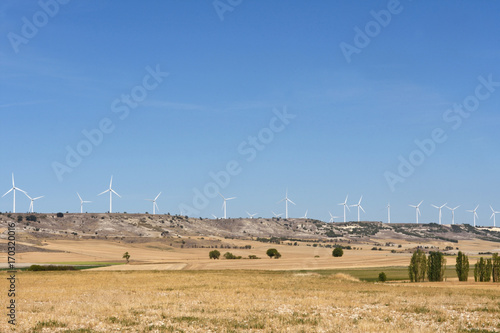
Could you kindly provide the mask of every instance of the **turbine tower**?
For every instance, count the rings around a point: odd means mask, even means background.
[[[339,217],[337,216],[333,216],[331,212],[329,212],[330,218],[329,222],[332,223],[334,223],[334,219]]]
[[[345,201],[342,203],[337,204],[340,205],[344,206],[344,224],[346,221],[346,207],[350,212],[350,209],[348,205],[347,204],[348,196],[347,194]]]
[[[479,206],[478,204],[474,210],[467,210],[467,212],[471,212],[473,213],[474,221],[474,225],[472,226],[476,227],[476,218],[478,218],[477,211],[477,210]]]
[[[248,216],[252,219],[253,219],[256,214],[257,216],[257,213],[251,214],[247,211],[248,212],[246,212]]]
[[[279,201],[278,203],[280,203],[284,201],[285,201],[286,210],[285,213],[285,219],[288,219],[288,202],[293,203],[291,204],[296,205],[293,201],[288,198],[288,190],[286,190],[286,194],[285,198]]]
[[[423,203],[423,199],[418,205],[408,205],[416,209],[416,222],[418,225],[419,221],[418,219],[419,215],[421,215],[419,207],[421,207],[419,206]]]
[[[25,191],[25,194],[30,200],[31,201],[30,204],[28,211],[29,212],[34,213],[34,201],[40,199],[44,197],[44,196],[37,197],[35,198],[31,198]]]
[[[86,203],[91,203],[91,201],[84,201],[81,197],[77,191],[77,194],[80,200],[81,212],[82,214],[83,212],[83,204]]]
[[[1,197],[3,197],[12,191],[13,191],[13,211],[11,212],[15,213],[15,209],[16,205],[15,206],[16,190],[17,190],[25,194],[27,193],[21,189],[16,187],[14,181],[14,175],[12,172],[12,188]]]
[[[390,210],[391,206],[390,205],[390,201],[387,206],[388,212],[388,224],[392,223],[391,222],[391,217]]]
[[[224,219],[227,219],[226,211],[227,209],[227,201],[231,200],[236,199],[236,197],[226,198],[220,193],[219,194],[223,199],[223,204],[222,208],[224,212]]]
[[[360,222],[360,208],[364,212],[366,213],[361,205],[362,197],[363,197],[362,195],[358,203],[358,204],[351,205],[351,207],[357,207],[358,213],[358,222]]]
[[[109,192],[110,200],[110,206],[109,213],[112,213],[112,195],[113,193],[117,195],[117,196],[121,198],[121,196],[116,192],[112,189],[112,184],[113,176],[111,176],[111,180],[110,182],[109,189],[106,190],[99,194],[97,195],[99,196],[107,192]]]
[[[456,224],[454,223],[455,221],[455,210],[461,206],[456,206],[455,208],[451,208],[447,206],[445,207],[448,208],[450,211],[451,209],[452,215],[452,224]]]
[[[494,227],[496,227],[496,214],[499,213],[500,213],[499,211],[495,211],[491,206],[490,204],[490,207],[492,211],[492,217],[491,215],[490,219],[493,218],[494,222]]]
[[[153,202],[153,215],[155,215],[156,211],[157,208],[159,212],[159,208],[156,202],[158,198],[161,194],[161,192],[154,198],[156,199],[145,199],[145,200]]]
[[[447,204],[446,202],[444,205],[440,206],[438,206],[431,204],[431,206],[439,210],[439,224],[441,224],[442,210],[442,208],[446,206]]]

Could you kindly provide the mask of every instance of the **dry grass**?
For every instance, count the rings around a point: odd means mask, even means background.
[[[379,284],[360,282],[346,274],[324,275],[312,273],[239,271],[81,272],[18,272],[18,332],[395,332],[491,332],[500,330],[500,289],[499,285],[467,283]],[[7,280],[0,279],[1,304],[6,304]],[[5,316],[0,323],[0,330],[5,333],[9,329]]]

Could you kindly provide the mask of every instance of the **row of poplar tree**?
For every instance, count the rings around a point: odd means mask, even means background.
[[[417,282],[424,281],[426,276],[429,281],[443,281],[446,267],[446,259],[442,253],[438,251],[431,251],[427,257],[424,251],[418,249],[412,256],[408,269],[411,282]],[[486,259],[482,257],[476,262],[474,269],[474,278],[476,282],[487,282],[491,281],[496,282],[500,282],[500,257],[496,252],[491,257]],[[456,260],[455,270],[460,281],[467,281],[469,273],[469,258],[463,252],[459,251]]]

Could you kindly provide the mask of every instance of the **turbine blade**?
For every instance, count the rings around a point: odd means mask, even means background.
[[[37,197],[32,200],[35,200],[40,199],[44,197],[45,196],[39,196],[41,197]]]
[[[232,198],[227,198],[226,201],[236,199],[236,197],[230,197]]]
[[[121,198],[121,197],[118,193],[111,189],[111,192],[115,194],[119,197]]]
[[[156,201],[161,194],[163,192],[160,192],[156,197],[154,200]]]
[[[77,191],[78,198],[79,196],[80,201],[83,201],[81,197]]]
[[[1,197],[3,197],[12,191],[14,188],[12,188]]]
[[[110,185],[109,189],[110,188],[111,190],[112,186],[113,176],[111,176]]]
[[[103,191],[102,193],[98,194],[98,196],[110,191],[110,189]]]
[[[294,205],[296,205],[292,200],[288,199],[288,201]]]
[[[366,213],[366,212],[363,208],[362,206],[359,206],[362,211]]]

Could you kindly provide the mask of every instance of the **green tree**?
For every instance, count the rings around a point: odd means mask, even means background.
[[[387,281],[387,277],[385,273],[383,272],[381,272],[380,274],[379,272],[378,281],[382,282],[386,282]]]
[[[124,253],[122,258],[126,259],[127,265],[129,262],[130,256],[128,252],[126,252]]]
[[[411,282],[419,282],[424,281],[426,275],[427,267],[427,259],[425,253],[420,248],[414,252],[410,261],[410,264],[408,268],[409,271],[409,275]]]
[[[281,255],[276,249],[272,248],[266,251],[266,254],[271,258],[275,257],[273,258],[277,259],[281,257]]]
[[[492,272],[493,282],[500,282],[500,255],[499,257],[498,253],[494,253],[492,257]]]
[[[457,274],[459,279],[459,281],[468,281],[469,266],[469,262],[468,258],[463,252],[459,251],[456,260],[456,266],[455,264]]]
[[[442,252],[436,251],[430,251],[428,259],[428,269],[427,274],[429,281],[444,281],[444,275],[446,264],[446,260]]]
[[[485,270],[484,279],[485,282],[489,282],[491,281],[492,271],[492,260],[491,258],[486,260]]]
[[[476,282],[487,282],[491,280],[492,268],[492,264],[491,259],[489,259],[485,260],[482,256],[479,261],[476,262],[474,272],[474,277]]]
[[[218,250],[214,250],[209,252],[209,257],[210,259],[214,259],[215,260],[220,258],[220,252]]]
[[[343,255],[343,249],[340,247],[336,247],[332,252],[332,256],[335,257],[342,257]]]

